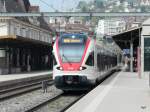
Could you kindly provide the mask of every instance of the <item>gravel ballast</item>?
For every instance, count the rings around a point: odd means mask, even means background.
[[[62,93],[62,91],[57,89],[53,86],[49,86],[51,87],[48,87],[48,89],[47,93],[43,93],[43,90],[41,89],[28,93],[12,98],[7,100],[1,101],[0,102],[0,112],[23,112],[29,109],[35,105],[40,104],[40,103],[46,101],[44,100],[50,99]]]

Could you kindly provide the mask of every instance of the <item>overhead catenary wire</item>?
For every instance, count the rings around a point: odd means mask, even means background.
[[[58,9],[54,9],[56,8],[52,7],[54,6],[49,4],[43,0],[40,0],[40,1],[55,11],[59,12],[58,11]]]

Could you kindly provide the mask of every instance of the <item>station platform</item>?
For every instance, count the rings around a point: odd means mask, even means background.
[[[121,72],[115,74],[111,76],[93,90],[72,106],[65,112],[150,112],[150,95],[149,78],[148,74],[145,74],[141,77],[143,78],[139,78],[137,73],[134,73],[121,71]]]
[[[52,73],[52,71],[40,71],[38,72],[33,72],[25,73],[17,74],[19,73],[15,74],[4,75],[0,75],[0,84],[6,82],[16,81],[27,80],[30,78],[39,77],[41,77],[45,75],[45,76],[49,75],[49,77]]]

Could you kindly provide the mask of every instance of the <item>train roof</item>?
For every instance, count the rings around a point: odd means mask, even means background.
[[[76,33],[63,33],[65,34],[61,34],[60,37],[61,38],[80,38],[81,40],[81,38],[85,40],[88,38],[88,35],[84,34]]]
[[[103,43],[103,42],[96,39],[96,46],[100,46],[98,47],[103,49],[107,52],[115,54],[119,54],[117,53],[121,54],[121,50],[118,45],[114,42],[110,44],[111,43]]]

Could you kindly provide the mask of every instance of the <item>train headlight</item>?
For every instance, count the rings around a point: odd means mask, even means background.
[[[82,67],[82,66],[78,69],[82,70],[86,69],[86,67]]]
[[[81,70],[82,70],[82,67],[78,68]]]
[[[58,70],[63,70],[63,68],[61,67],[57,67]]]
[[[63,70],[62,66],[61,68],[60,66],[60,70]]]

